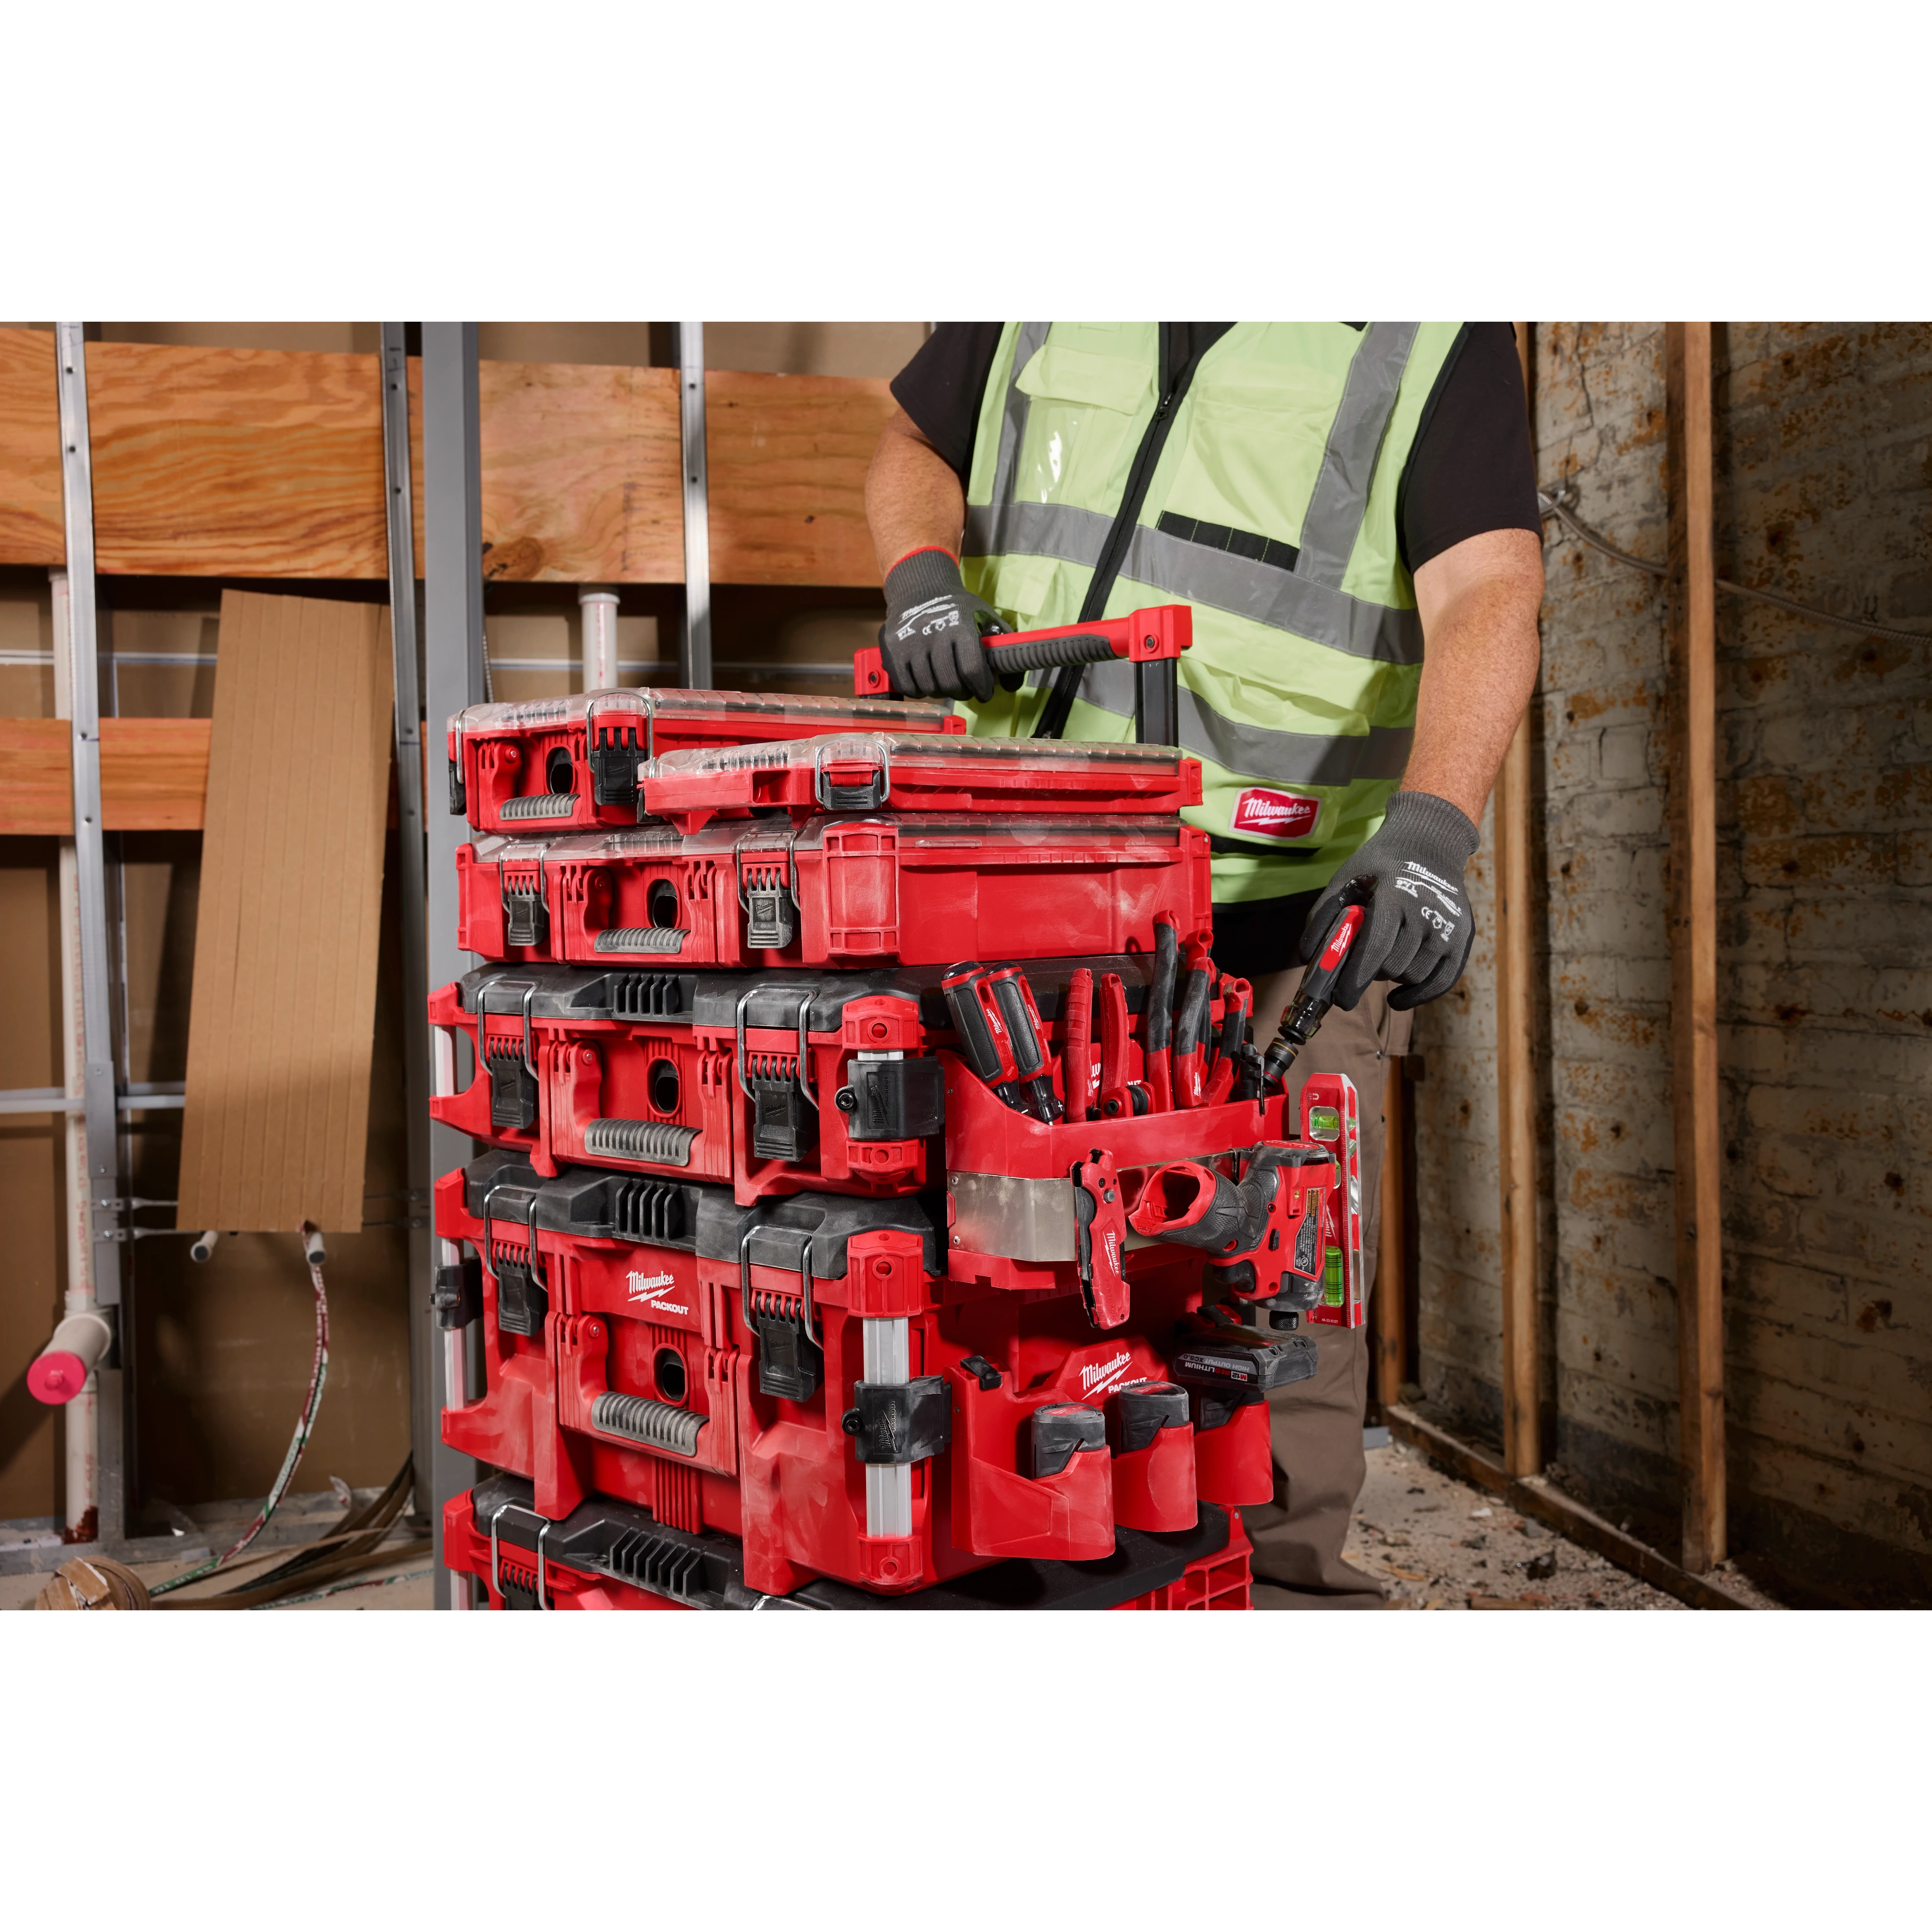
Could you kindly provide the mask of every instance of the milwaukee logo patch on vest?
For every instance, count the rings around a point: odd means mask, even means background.
[[[1251,788],[1240,793],[1230,818],[1231,831],[1244,836],[1292,840],[1305,838],[1311,834],[1321,810],[1320,800],[1266,788]]]

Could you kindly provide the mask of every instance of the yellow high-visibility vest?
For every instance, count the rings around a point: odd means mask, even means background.
[[[1204,803],[1186,814],[1214,840],[1216,901],[1260,900],[1320,887],[1378,826],[1408,755],[1420,674],[1423,642],[1412,580],[1399,552],[1399,487],[1430,395],[1459,344],[1462,323],[1236,323],[1201,357],[1178,403],[1160,395],[1159,324],[1006,323],[982,403],[967,499],[963,579],[1018,629],[1075,623],[1111,538],[1120,562],[1100,617],[1178,600],[1194,607],[1194,644],[1179,665],[1179,739],[1203,766]],[[1062,736],[1118,742],[1132,734],[1134,673],[1119,662],[1085,668]],[[976,734],[1029,736],[1056,674],[1049,670],[968,711]],[[1124,504],[1144,484],[1138,513],[1116,533]]]

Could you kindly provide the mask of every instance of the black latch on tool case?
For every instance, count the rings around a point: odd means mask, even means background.
[[[951,1401],[945,1378],[931,1375],[898,1384],[857,1382],[853,1385],[854,1406],[842,1417],[842,1428],[854,1439],[856,1457],[861,1463],[899,1466],[926,1459],[946,1449],[950,1440]]]
[[[746,916],[745,945],[750,949],[778,950],[791,946],[798,935],[797,905],[789,845],[784,848],[753,848],[748,853],[741,849],[735,856],[740,902]]]
[[[435,1272],[430,1301],[440,1328],[449,1331],[461,1328],[479,1318],[482,1312],[481,1262],[476,1256],[469,1256],[458,1263],[440,1266]]]
[[[598,726],[594,698],[586,706],[585,721],[586,756],[592,779],[594,800],[598,806],[636,806],[640,766],[648,754],[647,745],[640,744],[636,723]]]
[[[530,1006],[538,988],[532,980],[485,980],[479,985],[476,995],[478,1044],[491,1081],[490,1115],[492,1128],[502,1131],[525,1131],[536,1126],[538,1112],[538,1082],[532,1050]],[[520,1036],[488,1036],[492,992],[522,992]]]
[[[824,1371],[823,1350],[806,1329],[801,1304],[757,1306],[763,1298],[755,1295],[752,1325],[757,1336],[759,1393],[802,1403],[810,1401],[821,1384]]]
[[[510,879],[508,868],[510,861],[499,861],[500,892],[503,911],[506,944],[518,947],[543,948],[548,943],[550,918],[545,890],[543,860],[540,855],[536,860],[535,881]]]

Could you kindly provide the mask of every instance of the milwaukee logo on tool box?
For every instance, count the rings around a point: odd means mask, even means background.
[[[1312,833],[1322,809],[1320,800],[1266,788],[1251,788],[1242,792],[1237,800],[1231,823],[1233,831],[1249,836],[1290,839],[1306,838]]]

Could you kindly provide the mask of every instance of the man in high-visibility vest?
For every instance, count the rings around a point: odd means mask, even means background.
[[[1213,842],[1216,964],[1256,983],[1255,1033],[1263,1046],[1351,891],[1373,895],[1332,1012],[1294,1069],[1348,1073],[1362,1098],[1365,1244],[1374,1267],[1387,1059],[1406,1052],[1412,1010],[1456,985],[1474,933],[1464,875],[1491,786],[1536,679],[1542,572],[1539,518],[1520,369],[1509,324],[940,324],[892,386],[897,405],[872,464],[866,508],[886,585],[883,652],[899,690],[970,699],[974,732],[1120,742],[1132,736],[1133,673],[1124,664],[1034,673],[1016,690],[997,683],[980,641],[987,631],[1075,624],[1172,601],[1193,606],[1195,646],[1179,664],[1179,740],[1203,765],[1204,804],[1186,814]],[[1362,1480],[1368,1354],[1361,1332],[1319,1328],[1320,1372],[1274,1397],[1275,1505],[1249,1513],[1260,1607],[1378,1607],[1382,1588],[1340,1553]]]

